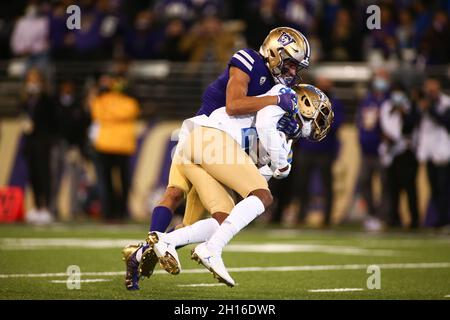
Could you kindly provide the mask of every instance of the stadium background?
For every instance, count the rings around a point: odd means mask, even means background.
[[[184,0],[36,1],[17,0],[0,2],[0,187],[17,186],[26,190],[26,211],[34,206],[24,154],[24,125],[21,107],[25,93],[24,76],[31,65],[41,67],[47,79],[50,95],[58,97],[61,83],[72,82],[81,107],[89,113],[89,98],[101,85],[105,75],[119,75],[126,79],[128,92],[138,100],[141,112],[137,120],[137,149],[131,157],[129,212],[132,218],[113,223],[103,217],[99,203],[93,147],[86,136],[83,152],[73,153],[57,142],[51,156],[52,173],[49,179],[52,186],[51,212],[60,220],[48,226],[35,226],[24,223],[0,224],[0,299],[183,299],[239,299],[448,299],[450,258],[448,230],[431,228],[416,230],[389,228],[378,233],[361,229],[361,222],[368,219],[358,180],[362,161],[357,123],[358,107],[372,87],[374,75],[381,68],[389,70],[392,82],[400,80],[410,89],[418,87],[428,75],[439,79],[445,93],[449,93],[450,28],[449,23],[450,1],[440,0],[325,0],[252,0],[246,1]],[[295,219],[298,212],[295,202],[286,212],[286,222],[270,224],[271,212],[267,212],[228,245],[223,255],[227,267],[239,285],[232,289],[218,286],[209,274],[189,259],[191,246],[178,251],[184,271],[175,278],[158,269],[151,279],[142,281],[140,291],[128,293],[123,284],[125,270],[120,251],[126,245],[142,241],[146,235],[150,213],[166,183],[176,130],[184,118],[192,116],[198,109],[203,89],[220,73],[235,50],[249,46],[257,49],[269,30],[283,25],[299,28],[308,38],[312,47],[311,68],[304,73],[304,82],[315,82],[318,75],[334,81],[333,95],[343,103],[344,122],[338,132],[340,151],[333,164],[334,190],[333,226],[329,229],[298,228]],[[418,199],[422,225],[434,226],[435,213],[430,208],[430,193],[425,164],[420,164],[417,177]],[[308,223],[320,227],[324,200],[320,177],[314,174]],[[32,24],[13,41],[13,34],[20,19],[34,19],[37,10],[50,24],[39,39],[27,38],[41,27]],[[72,4],[80,5],[82,31],[67,30],[65,9]],[[380,6],[382,30],[368,30],[366,8],[373,3]],[[373,291],[368,285],[368,265],[381,267],[381,288]],[[79,290],[68,290],[72,273],[67,273],[68,266],[78,266],[82,272]],[[401,211],[404,228],[410,221],[404,198]],[[378,178],[373,182],[379,198],[383,186]],[[197,44],[185,50],[176,49],[185,41]],[[24,52],[19,49],[26,42],[33,50]],[[74,171],[77,183],[75,195],[72,180]],[[76,170],[65,171],[71,164],[76,164]]]
[[[193,115],[199,106],[202,90],[222,69],[234,51],[247,46],[257,48],[269,30],[274,26],[285,25],[297,28],[307,36],[312,46],[311,68],[305,73],[305,82],[313,82],[316,74],[334,81],[334,94],[344,104],[345,122],[339,132],[341,149],[333,167],[335,197],[332,221],[343,222],[364,211],[364,205],[358,199],[357,179],[360,165],[358,136],[355,120],[358,105],[371,85],[373,70],[382,67],[390,70],[392,79],[400,80],[410,87],[417,85],[427,76],[439,77],[446,91],[449,87],[448,75],[449,37],[448,14],[450,7],[449,1],[287,1],[208,1],[139,1],[127,2],[119,1],[79,1],[82,21],[92,23],[90,33],[84,37],[76,30],[65,30],[64,23],[68,15],[63,12],[72,1],[17,1],[2,5],[0,39],[0,109],[1,123],[0,148],[2,163],[0,170],[0,186],[15,185],[26,188],[27,172],[23,163],[21,126],[18,116],[24,73],[31,63],[42,67],[49,80],[51,92],[56,94],[59,83],[69,79],[75,83],[77,94],[84,98],[102,74],[121,72],[126,75],[129,90],[140,102],[139,136],[138,151],[132,156],[131,189],[129,203],[130,215],[137,220],[145,222],[167,179],[174,134],[182,119]],[[31,4],[36,6],[42,15],[49,18],[48,50],[32,54],[16,54],[10,44],[15,22]],[[61,181],[54,184],[54,210],[62,220],[70,220],[79,213],[71,212],[68,202],[70,187],[63,172]],[[420,165],[417,183],[421,216],[424,220],[428,209],[429,191],[424,167]],[[177,44],[187,37],[195,37],[199,47],[218,36],[221,50],[198,52],[198,46],[185,51],[177,50]],[[382,30],[369,30],[366,26],[367,14],[365,10],[369,4],[378,4],[381,9]],[[141,46],[133,46],[140,22],[148,35]],[[87,164],[85,169],[91,183],[95,184],[95,173],[91,165]],[[442,19],[444,31],[432,33],[433,25]],[[30,191],[26,189],[27,207],[33,206]],[[403,200],[402,213],[404,224],[409,223]],[[335,37],[332,31],[342,26],[342,35]],[[406,40],[401,36],[404,29],[411,32]],[[320,193],[320,181],[314,189]]]

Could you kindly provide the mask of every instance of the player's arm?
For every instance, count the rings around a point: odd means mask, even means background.
[[[229,79],[226,90],[226,110],[227,114],[232,116],[249,114],[257,112],[265,107],[269,105],[278,105],[287,112],[291,112],[293,108],[292,102],[291,101],[293,97],[288,93],[279,95],[251,97],[247,96],[248,86],[250,79],[248,74],[236,67],[231,66],[229,72]]]
[[[274,105],[270,105],[258,112],[255,125],[261,145],[267,152],[270,158],[271,168],[274,173],[274,177],[279,178],[284,178],[289,174],[290,168],[290,164],[288,160],[290,151],[290,143],[287,142],[284,134],[277,130],[277,124],[279,120],[285,113],[282,109]]]
[[[278,101],[278,96],[251,97],[247,96],[248,85],[250,81],[249,75],[238,68],[231,66],[229,72],[229,79],[226,91],[226,112],[230,115],[243,115],[257,112],[268,105],[277,105]]]

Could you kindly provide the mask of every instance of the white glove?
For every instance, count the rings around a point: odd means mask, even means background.
[[[273,174],[273,172],[268,165],[266,165],[260,168],[259,169],[260,174],[265,178],[267,182],[272,178]]]
[[[291,164],[288,164],[287,167],[281,168],[277,168],[273,173],[273,177],[277,179],[282,179],[286,178],[289,174],[291,170]],[[283,171],[279,170],[282,169],[283,169]],[[286,168],[288,169],[285,169]]]

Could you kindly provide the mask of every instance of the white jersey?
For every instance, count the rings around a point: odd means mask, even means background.
[[[256,113],[239,116],[231,116],[226,113],[226,108],[222,107],[212,112],[210,116],[202,115],[185,120],[180,131],[179,139],[180,143],[195,126],[201,126],[215,128],[225,132],[233,138],[245,151],[256,150],[256,143],[259,143],[258,159],[252,157],[254,161],[263,165],[270,162],[273,169],[286,167],[288,163],[288,155],[290,151],[284,133],[277,130],[277,124],[280,119],[286,112],[277,105],[269,105]],[[278,83],[263,96],[272,96],[279,95],[281,89],[286,87]]]

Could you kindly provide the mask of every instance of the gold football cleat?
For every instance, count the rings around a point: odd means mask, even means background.
[[[155,253],[151,245],[147,250],[145,250],[143,254],[138,268],[139,276],[141,277],[145,277],[149,278],[153,273],[157,262],[158,262],[158,258]]]
[[[138,286],[139,278],[137,272],[137,261],[133,260],[133,255],[140,245],[127,245],[122,251],[123,258],[122,259],[125,263],[126,267],[125,284],[127,290],[139,290],[139,284]]]
[[[140,246],[141,245],[127,245],[127,246],[123,248],[122,253],[123,257],[122,259],[123,261],[127,261],[131,256]]]

